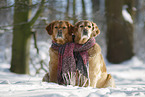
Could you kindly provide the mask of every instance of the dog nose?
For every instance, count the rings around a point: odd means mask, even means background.
[[[88,30],[86,29],[83,30],[83,35],[88,35]]]
[[[57,31],[61,33],[62,31],[63,30],[59,30]]]
[[[57,38],[58,37],[62,37],[62,30],[58,30]]]
[[[62,30],[58,30],[58,34],[62,34]]]

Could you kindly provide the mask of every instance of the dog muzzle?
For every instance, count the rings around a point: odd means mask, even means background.
[[[83,36],[88,36],[88,31],[89,30],[85,29],[83,31]]]
[[[57,37],[58,38],[63,38],[62,34],[62,30],[58,30]]]

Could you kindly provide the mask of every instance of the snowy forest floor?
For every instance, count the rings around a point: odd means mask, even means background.
[[[0,63],[0,97],[145,97],[145,64],[136,57],[133,57],[131,60],[124,62],[121,64],[113,64],[107,63],[107,69],[109,74],[110,72],[113,76],[115,80],[116,84],[116,88],[103,88],[101,89],[88,87],[86,88],[82,87],[62,86],[57,84],[51,83],[41,82],[43,75],[29,76],[31,75],[22,75],[9,72],[10,64],[2,63]]]
[[[145,97],[145,63],[141,61],[138,57],[134,56],[132,59],[127,61],[120,64],[112,64],[108,62],[105,60],[107,68],[107,72],[111,74],[114,77],[116,85],[116,88],[100,88],[102,89],[87,87],[80,87],[74,86],[76,87],[70,86],[62,86],[54,83],[50,83],[42,82],[42,78],[45,74],[44,70],[40,71],[40,74],[36,74],[36,68],[40,68],[40,66],[39,61],[44,60],[46,64],[49,62],[49,55],[48,50],[50,46],[51,42],[52,41],[49,41],[45,42],[38,42],[39,51],[39,55],[37,55],[36,50],[34,46],[32,41],[30,52],[31,58],[33,61],[30,66],[30,71],[31,75],[25,75],[12,73],[9,71],[10,65],[11,48],[9,47],[3,47],[1,51],[0,52],[0,97]],[[44,69],[48,70],[48,65],[45,65]],[[35,64],[35,68],[34,70],[34,66]]]

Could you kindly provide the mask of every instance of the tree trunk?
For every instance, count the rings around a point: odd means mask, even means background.
[[[85,20],[87,19],[87,15],[86,17],[87,13],[86,15],[86,9],[85,2],[86,1],[82,0],[82,19]]]
[[[65,17],[66,20],[69,20],[69,12],[70,4],[70,0],[67,0],[66,10]]]
[[[99,0],[91,0],[92,2],[92,17],[94,22],[96,22],[100,21],[101,10],[100,7],[101,1]]]
[[[73,24],[75,24],[77,20],[76,17],[76,0],[73,0]]]
[[[30,6],[28,5],[31,5],[32,1],[33,0],[15,0],[14,17],[13,35],[12,52],[11,66],[10,70],[13,72],[21,74],[29,74],[29,60],[30,54],[29,56],[30,46],[30,42],[32,33],[31,32],[31,28],[39,16],[43,9],[44,1],[46,0],[42,0],[38,10],[37,11],[34,16],[30,21],[28,21],[30,17],[31,13]]]
[[[7,8],[8,3],[7,5],[8,1],[6,0],[0,0],[0,24],[6,24],[7,23],[11,20],[8,15],[9,15],[10,12],[8,11],[11,9]]]
[[[69,12],[70,0],[67,0],[67,4],[66,9],[67,17],[69,13]]]
[[[100,4],[100,0],[92,0],[92,8],[94,13],[97,13],[95,12],[99,11]]]
[[[31,34],[31,30],[30,26],[28,22],[29,17],[31,13],[29,13],[30,9],[29,11],[29,5],[31,2],[31,0],[15,0],[14,18],[13,37],[12,52],[11,66],[10,70],[13,72],[23,74],[29,74],[29,52],[30,46]]]
[[[122,15],[122,9],[124,2],[123,0],[106,0],[105,2],[106,10],[107,26],[107,57],[108,61],[112,62],[113,63],[119,63],[129,59],[134,55],[133,50],[133,24],[129,23],[130,22],[125,21]]]

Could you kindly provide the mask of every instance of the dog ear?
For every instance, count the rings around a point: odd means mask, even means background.
[[[53,31],[53,27],[55,22],[54,22],[50,23],[50,24],[46,26],[46,30],[50,36],[51,34],[52,36]]]
[[[97,23],[92,22],[92,32],[93,30],[92,36],[95,37],[100,34],[100,31],[97,25],[95,24]]]
[[[64,22],[67,24],[68,28],[68,32],[71,36],[73,32],[74,34],[74,27],[70,22],[66,21]]]
[[[81,23],[81,21],[79,21],[75,23],[74,29],[74,33],[76,33],[78,30],[79,26]]]

